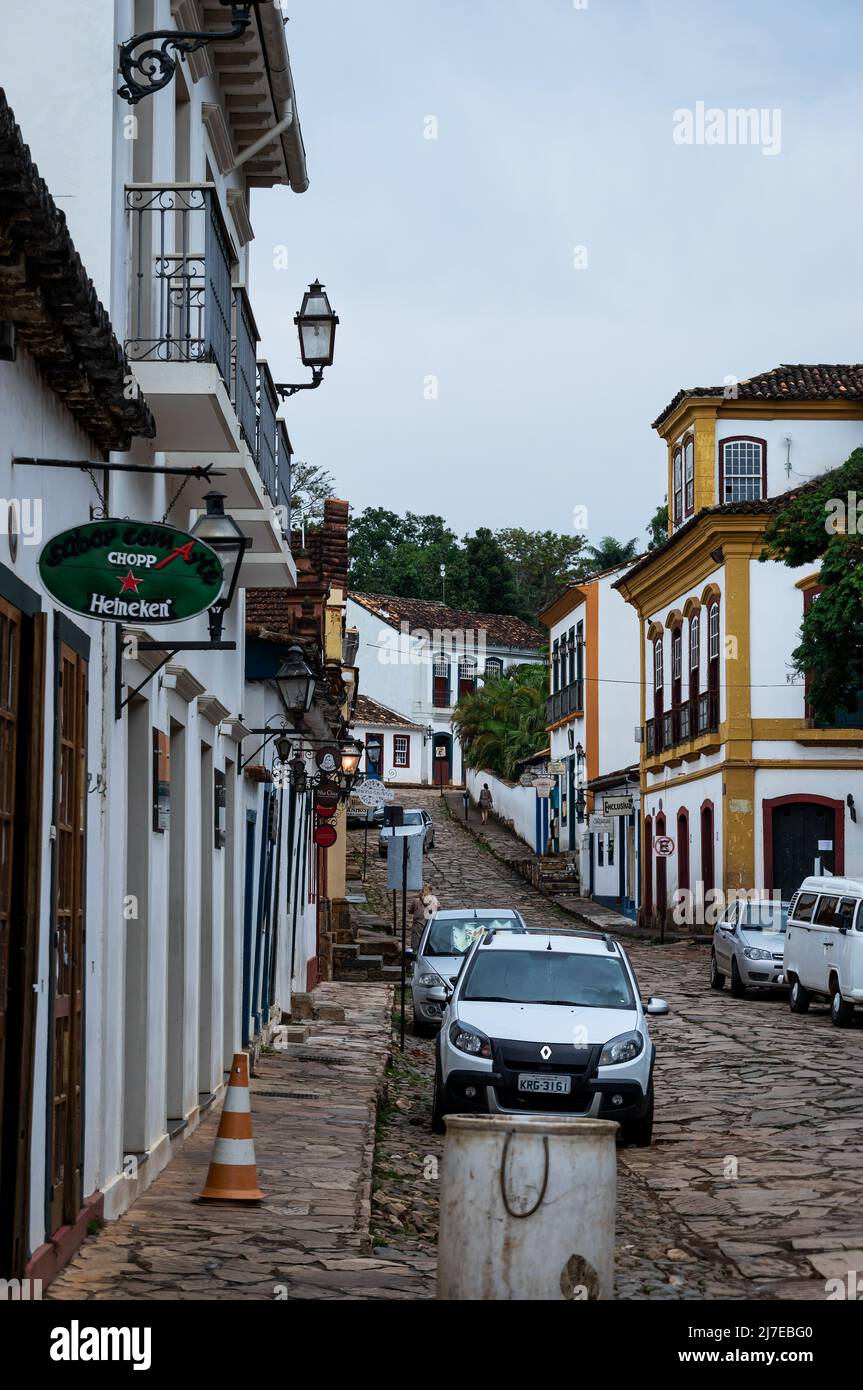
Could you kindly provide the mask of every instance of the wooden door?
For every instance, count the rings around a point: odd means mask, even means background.
[[[86,832],[86,770],[87,661],[62,641],[57,644],[56,792],[55,797],[56,857],[51,1045],[52,1049],[50,1183],[49,1198],[51,1231],[76,1218],[81,1205],[81,1137],[85,838]]]

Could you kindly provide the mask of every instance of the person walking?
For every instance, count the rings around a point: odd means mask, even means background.
[[[415,895],[410,906],[412,920],[411,941],[411,946],[414,951],[418,950],[421,937],[426,924],[441,907],[438,898],[434,895],[428,882],[424,882],[421,891]]]
[[[486,824],[489,812],[493,809],[493,800],[491,792],[487,782],[483,784],[479,799],[479,805],[482,824]]]

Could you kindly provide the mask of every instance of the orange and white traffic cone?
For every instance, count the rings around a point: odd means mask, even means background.
[[[258,1188],[250,1106],[248,1057],[245,1052],[233,1056],[230,1078],[221,1115],[211,1163],[204,1188],[198,1195],[198,1201],[260,1202],[265,1196]]]

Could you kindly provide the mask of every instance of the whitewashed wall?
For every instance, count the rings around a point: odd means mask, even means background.
[[[513,830],[532,850],[536,850],[536,811],[537,795],[533,789],[506,782],[487,772],[467,769],[467,785],[472,801],[471,816],[478,815],[477,803],[484,783],[488,783],[493,799],[494,813],[511,822]]]

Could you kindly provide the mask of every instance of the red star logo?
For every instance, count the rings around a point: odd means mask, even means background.
[[[137,577],[129,570],[126,576],[120,578],[121,586],[121,594],[129,591],[137,593],[139,584],[142,582],[141,578]]]

